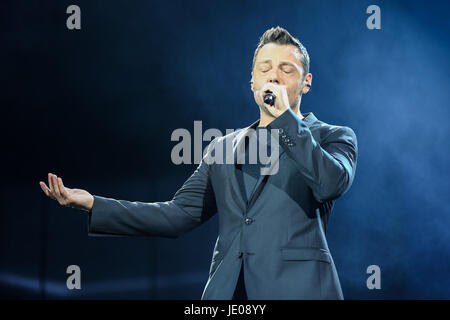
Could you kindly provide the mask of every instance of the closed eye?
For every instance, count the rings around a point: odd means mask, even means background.
[[[290,67],[286,67],[288,68],[282,68],[283,72],[287,73],[288,74],[293,72],[293,69]]]
[[[291,65],[285,64],[280,68],[282,69],[284,73],[289,74],[294,72],[294,68]]]

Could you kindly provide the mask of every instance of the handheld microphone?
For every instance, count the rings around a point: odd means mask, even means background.
[[[271,105],[269,106],[273,106],[275,102],[275,96],[270,92],[266,92],[268,93],[265,93],[263,98],[264,102],[265,103]]]

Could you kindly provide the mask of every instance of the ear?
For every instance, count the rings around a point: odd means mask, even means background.
[[[308,73],[303,81],[302,93],[304,94],[308,93],[311,87],[312,83],[312,74],[310,73]]]
[[[253,76],[253,70],[251,73],[251,80],[250,81],[251,89],[254,93],[254,88],[253,83],[254,85]]]

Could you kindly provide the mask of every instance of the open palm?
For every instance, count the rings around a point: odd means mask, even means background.
[[[93,203],[93,197],[90,193],[86,191],[81,189],[71,188],[65,187],[61,178],[53,174],[49,173],[48,176],[48,180],[49,188],[45,183],[41,181],[39,183],[42,189],[47,196],[53,199],[58,201],[60,205],[66,206],[79,209],[87,210],[87,211],[91,210]]]

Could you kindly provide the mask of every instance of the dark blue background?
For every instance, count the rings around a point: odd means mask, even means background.
[[[340,277],[345,299],[450,298],[449,168],[449,60],[450,6],[446,1],[147,1],[16,1],[2,2],[1,16],[0,85],[2,155],[0,296],[4,298],[96,298],[199,299],[207,279],[212,250],[218,229],[217,217],[178,239],[146,238],[92,238],[87,236],[87,217],[85,212],[63,207],[43,194],[38,184],[50,172],[60,175],[68,187],[83,188],[94,194],[133,201],[168,201],[197,166],[171,164],[170,153],[175,143],[169,139],[174,129],[185,128],[192,132],[194,120],[203,120],[203,128],[236,129],[249,125],[260,116],[249,86],[252,57],[260,36],[268,28],[281,25],[301,40],[311,55],[312,91],[302,99],[302,113],[312,111],[321,120],[331,124],[350,126],[357,134],[359,145],[358,165],[353,186],[336,204],[328,226],[328,241]],[[67,265],[78,264],[82,271],[82,289],[70,291],[65,286]],[[81,7],[81,30],[69,31],[66,27],[66,7],[75,3]],[[368,30],[366,8],[373,3],[381,7],[381,30]],[[368,290],[366,268],[373,263],[381,267],[381,290]]]

